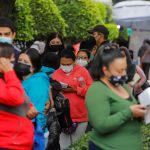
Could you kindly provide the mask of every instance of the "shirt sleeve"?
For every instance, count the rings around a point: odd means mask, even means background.
[[[86,96],[86,102],[88,111],[89,119],[90,122],[93,127],[97,132],[101,134],[105,134],[113,131],[117,129],[128,120],[132,117],[132,113],[129,107],[126,108],[121,111],[117,112],[118,113],[112,114],[110,112],[110,105],[109,98],[101,88],[95,87],[92,86],[89,90]]]
[[[83,69],[82,73],[84,80],[84,81],[86,85],[85,87],[78,86],[77,89],[77,95],[84,96],[85,96],[88,89],[92,83],[93,81],[89,73],[86,69]]]
[[[21,105],[24,101],[24,91],[20,81],[19,80],[16,75],[14,71],[10,71],[4,74],[4,82],[2,79],[0,82],[1,82],[0,85],[0,91],[1,89],[0,96],[0,103],[3,104],[11,106],[17,106]]]

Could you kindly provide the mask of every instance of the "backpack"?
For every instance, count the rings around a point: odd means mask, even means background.
[[[57,114],[57,117],[60,125],[62,129],[68,128],[71,127],[72,123],[73,125],[70,112],[70,105],[69,100],[65,97],[61,91],[62,91],[62,87],[60,83],[58,81],[54,80],[51,78],[50,77],[51,89],[52,95],[54,102],[54,106],[56,110]]]

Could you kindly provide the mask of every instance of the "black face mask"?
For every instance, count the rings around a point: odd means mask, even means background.
[[[18,77],[21,78],[23,76],[25,76],[31,73],[30,71],[30,67],[32,66],[25,64],[21,63],[17,63],[14,68],[15,71]]]
[[[125,75],[126,76],[111,76],[109,79],[110,83],[114,85],[115,86],[122,85],[126,83],[128,79],[129,78]]]
[[[60,52],[62,49],[62,45],[51,45],[49,46],[50,52]]]

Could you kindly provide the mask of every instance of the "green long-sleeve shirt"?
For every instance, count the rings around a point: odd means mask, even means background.
[[[140,121],[132,117],[132,113],[129,107],[130,105],[134,104],[138,103],[137,102],[133,96],[129,91],[125,85],[125,88],[129,93],[131,97],[130,100],[123,99],[106,86],[106,85],[99,81],[98,81],[93,83],[93,84],[89,89],[86,96],[86,103],[88,111],[89,119],[90,122],[93,128],[94,128],[91,135],[91,141],[97,145],[98,146],[105,150],[142,150],[141,132],[140,127]]]

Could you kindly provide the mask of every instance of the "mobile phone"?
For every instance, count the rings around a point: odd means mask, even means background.
[[[60,82],[61,86],[63,89],[68,88],[68,84],[63,82]]]

